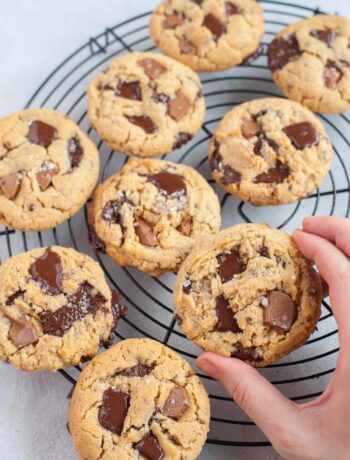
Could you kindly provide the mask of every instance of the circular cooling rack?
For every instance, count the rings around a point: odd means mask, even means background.
[[[284,206],[258,208],[242,202],[226,193],[211,180],[207,156],[208,142],[218,122],[232,107],[251,99],[282,95],[276,85],[272,82],[266,59],[266,48],[271,39],[282,27],[322,11],[283,2],[261,0],[265,13],[266,31],[259,57],[254,61],[228,71],[202,75],[207,107],[206,120],[199,134],[183,148],[167,156],[168,160],[184,163],[195,168],[210,182],[221,199],[223,228],[242,222],[267,222],[271,225],[289,232],[299,227],[304,216],[317,214],[328,215],[348,216],[350,207],[350,183],[347,171],[350,165],[350,119],[345,115],[321,118],[333,142],[335,156],[332,169],[319,190],[296,204]],[[150,16],[149,11],[107,29],[99,35],[92,38],[63,61],[42,83],[29,101],[27,106],[42,106],[55,109],[70,116],[86,131],[99,148],[102,162],[101,181],[119,170],[128,159],[123,155],[110,151],[107,146],[90,127],[87,118],[86,88],[95,75],[112,59],[130,51],[149,51],[155,48],[149,37],[147,27]],[[151,337],[167,345],[179,353],[194,366],[194,361],[200,350],[183,336],[173,319],[171,298],[174,275],[168,274],[153,278],[135,270],[116,266],[108,256],[96,254],[97,258],[103,268],[110,285],[120,291],[129,309],[128,317],[119,323],[116,333],[118,339],[133,337]],[[324,300],[321,318],[316,331],[304,346],[278,363],[259,371],[293,401],[305,402],[320,395],[323,391],[335,366],[339,349],[336,325],[328,302]],[[212,411],[211,428],[207,443],[228,446],[262,447],[270,445],[258,429],[230,399],[218,383],[205,376],[200,375],[210,395]],[[3,261],[12,255],[35,247],[53,244],[72,247],[94,256],[88,241],[87,206],[67,222],[50,231],[33,233],[21,233],[0,226],[0,256]],[[62,375],[74,384],[82,368],[77,367],[60,371]]]

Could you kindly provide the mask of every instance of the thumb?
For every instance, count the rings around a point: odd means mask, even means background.
[[[285,433],[293,430],[293,426],[298,426],[299,411],[297,406],[279,392],[276,388],[249,365],[237,359],[224,357],[211,353],[205,353],[198,358],[196,363],[198,368],[208,375],[217,380],[224,386],[230,395],[246,414],[254,421],[270,440],[274,444],[281,434],[282,429]]]

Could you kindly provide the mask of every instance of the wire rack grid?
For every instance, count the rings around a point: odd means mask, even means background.
[[[273,83],[266,63],[266,52],[269,41],[283,26],[323,11],[280,1],[264,0],[262,4],[264,9],[266,28],[260,55],[256,60],[229,71],[202,76],[207,106],[207,114],[201,132],[185,147],[167,156],[169,160],[190,165],[197,169],[215,189],[221,200],[223,228],[237,223],[267,221],[270,225],[288,231],[300,226],[303,216],[315,214],[349,216],[350,204],[349,156],[350,140],[350,121],[347,115],[329,117],[320,116],[333,142],[335,157],[332,169],[321,188],[313,194],[296,204],[274,208],[258,208],[239,201],[219,188],[210,178],[210,170],[207,159],[208,142],[217,124],[226,112],[240,103],[256,98],[282,95]],[[89,126],[86,109],[86,88],[92,78],[112,59],[128,51],[150,51],[154,48],[147,31],[150,11],[127,20],[90,39],[55,68],[38,88],[28,102],[27,106],[41,106],[55,109],[70,116],[88,133],[99,149],[102,162],[101,181],[121,168],[128,159],[123,155],[110,151],[106,145]],[[200,350],[186,339],[177,327],[172,315],[171,298],[174,275],[168,274],[152,278],[132,269],[117,267],[107,256],[96,254],[97,258],[104,270],[109,283],[122,294],[129,308],[129,316],[119,324],[116,334],[119,340],[130,337],[150,337],[163,342],[186,358],[192,365]],[[336,324],[329,303],[324,300],[321,318],[317,329],[306,345],[280,362],[260,371],[291,400],[304,402],[321,395],[334,369],[339,349]],[[209,392],[212,408],[211,429],[207,443],[226,446],[263,447],[270,445],[261,432],[230,400],[217,383],[204,375],[199,374]],[[16,253],[28,250],[34,247],[56,244],[71,247],[94,256],[88,241],[87,214],[87,204],[84,209],[67,222],[50,231],[33,233],[17,232],[4,227],[0,228],[0,260],[4,260]],[[82,368],[78,367],[62,370],[61,374],[74,385]]]

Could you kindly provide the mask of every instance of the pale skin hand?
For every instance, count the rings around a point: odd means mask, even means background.
[[[304,219],[303,230],[294,231],[294,238],[302,253],[315,263],[328,288],[334,315],[338,325],[339,332],[340,352],[336,369],[327,388],[321,397],[309,403],[299,405],[286,398],[254,369],[245,363],[236,359],[223,357],[210,353],[205,353],[197,359],[197,365],[202,371],[221,382],[236,402],[260,428],[268,438],[277,452],[286,460],[350,460],[350,454],[350,274],[350,220],[333,217],[312,217]]]

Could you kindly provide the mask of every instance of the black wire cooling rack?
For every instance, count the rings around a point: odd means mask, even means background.
[[[185,163],[194,167],[206,177],[219,195],[222,207],[223,228],[237,223],[266,221],[272,226],[289,231],[300,226],[303,216],[315,214],[349,216],[350,204],[350,183],[347,171],[350,165],[350,121],[347,115],[321,117],[333,142],[335,153],[333,167],[320,190],[296,204],[271,208],[257,208],[239,201],[223,191],[211,180],[207,156],[207,145],[217,123],[229,109],[245,101],[256,98],[282,95],[273,83],[266,62],[266,48],[270,40],[280,29],[288,24],[312,15],[323,13],[319,10],[284,2],[264,0],[262,4],[265,12],[266,30],[260,55],[255,61],[226,72],[204,75],[202,79],[207,103],[207,117],[201,131],[186,147],[167,156],[169,160]],[[39,87],[28,102],[27,106],[43,106],[55,109],[70,116],[86,131],[99,147],[102,161],[101,180],[119,170],[128,159],[124,156],[110,151],[88,124],[86,108],[86,88],[94,76],[113,58],[131,50],[149,51],[154,49],[147,30],[150,13],[148,12],[127,20],[90,39],[55,68]],[[111,285],[121,292],[129,309],[129,316],[120,323],[116,332],[118,339],[147,336],[159,340],[181,354],[194,366],[194,360],[200,350],[185,338],[177,327],[172,315],[171,297],[174,274],[167,274],[154,279],[135,270],[117,267],[106,255],[96,255]],[[322,315],[317,329],[306,345],[278,363],[260,371],[286,395],[295,401],[305,402],[320,395],[323,391],[334,368],[339,350],[336,324],[329,304],[324,300]],[[228,446],[261,447],[270,445],[253,423],[233,404],[217,383],[204,375],[200,375],[210,395],[212,410],[211,429],[207,443]],[[56,244],[73,247],[80,251],[93,254],[88,242],[86,205],[81,212],[57,228],[47,232],[23,233],[0,227],[0,256],[3,261],[12,255],[35,247]],[[79,376],[80,367],[60,371],[62,375],[73,384]]]

